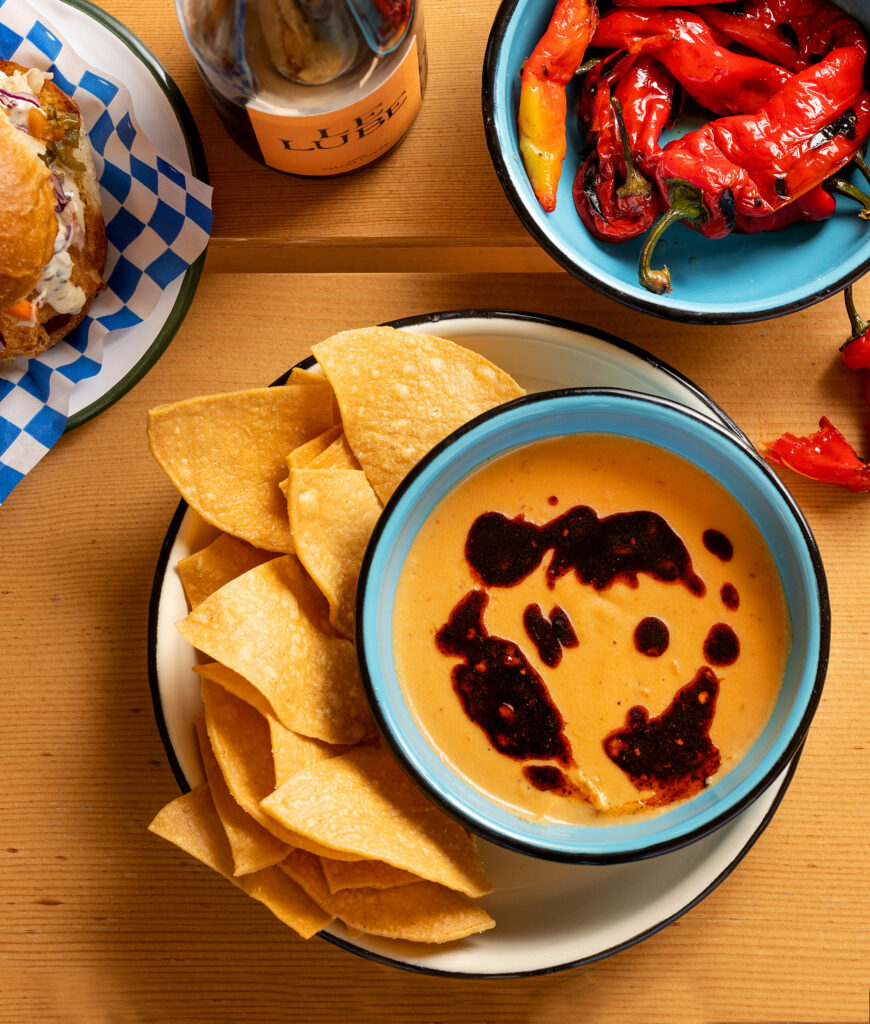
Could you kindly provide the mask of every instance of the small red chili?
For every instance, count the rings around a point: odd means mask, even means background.
[[[852,335],[841,348],[844,364],[849,370],[870,370],[870,324],[859,315],[855,307],[851,284],[845,290],[844,295],[848,314],[853,331]]]

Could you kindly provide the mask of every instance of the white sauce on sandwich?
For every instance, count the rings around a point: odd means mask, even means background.
[[[74,314],[80,311],[86,300],[86,294],[83,289],[71,282],[73,262],[68,250],[72,246],[81,246],[84,241],[84,222],[82,201],[77,186],[71,181],[67,181],[62,169],[55,167],[54,171],[61,189],[68,201],[62,208],[60,202],[55,205],[58,228],[54,244],[54,252],[37,285],[36,301],[38,306],[49,305],[59,314]],[[0,88],[13,96],[0,94],[0,103],[14,125],[25,133],[42,155],[46,149],[46,145],[28,134],[28,119],[46,80],[53,76],[36,69],[30,69],[25,72],[0,73]]]
[[[6,110],[13,124],[17,127],[27,130],[28,115],[34,104],[38,104],[38,96],[42,89],[46,80],[53,76],[35,69],[30,69],[25,72],[16,71],[11,74],[0,73],[0,88],[17,96],[28,97],[22,100],[0,94],[0,103]]]

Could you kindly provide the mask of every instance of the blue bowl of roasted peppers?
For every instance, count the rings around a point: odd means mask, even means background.
[[[870,172],[863,158],[870,129],[870,94],[866,82],[870,9],[856,0],[753,0],[689,5],[648,0],[504,0],[494,21],[484,64],[483,103],[487,140],[500,181],[523,224],[544,249],[580,280],[629,306],[665,317],[699,324],[757,321],[801,309],[846,287],[870,267]]]

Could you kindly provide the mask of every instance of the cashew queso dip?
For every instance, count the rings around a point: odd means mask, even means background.
[[[530,820],[585,823],[656,812],[691,797],[730,770],[760,735],[776,701],[790,645],[790,624],[778,573],[761,535],[739,503],[713,479],[683,459],[648,443],[614,436],[589,434],[545,440],[509,452],[459,483],[434,510],[414,540],[400,579],[394,612],[394,659],[405,697],[426,738],[456,773],[494,800]]]

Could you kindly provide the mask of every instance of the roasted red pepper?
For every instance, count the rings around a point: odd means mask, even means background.
[[[858,456],[842,435],[827,418],[822,417],[819,423],[819,430],[813,435],[800,437],[787,433],[768,446],[764,453],[766,458],[774,464],[785,466],[809,478],[842,486],[853,492],[870,492],[870,465]]]
[[[519,143],[525,168],[536,196],[544,209],[549,212],[555,209],[558,184],[567,147],[565,122],[567,110],[565,87],[580,66],[597,23],[598,15],[595,0],[558,0],[553,16],[544,35],[524,65],[518,115]]]
[[[621,242],[638,236],[649,228],[662,209],[662,201],[657,188],[640,171],[658,151],[658,137],[672,115],[675,82],[665,68],[649,57],[642,57],[620,76],[618,67],[613,73],[619,76],[612,97],[608,74],[592,72],[584,86],[581,118],[588,122],[588,154],[578,170],[573,186],[575,205],[582,221],[594,236],[604,241]]]
[[[730,37],[734,41],[793,71],[802,70],[815,64],[833,50],[847,46],[858,46],[866,56],[867,44],[863,29],[856,20],[826,0],[747,0],[739,13],[713,5],[706,5],[698,12],[711,26]]]
[[[782,230],[796,223],[805,222],[817,222],[830,218],[836,210],[836,200],[830,191],[823,186],[817,186],[808,193],[777,211],[763,216],[747,216],[743,214],[736,214],[735,223],[735,231],[742,233],[757,233]]]
[[[852,334],[841,349],[844,364],[848,369],[858,371],[870,371],[870,324],[857,314],[853,298],[852,286],[848,285],[844,293],[846,305],[852,328]],[[866,372],[864,378],[864,396],[867,402],[868,410],[868,426],[870,426],[870,372]]]
[[[852,286],[848,285],[845,290],[844,294],[847,310],[852,328],[852,334],[841,348],[844,364],[850,370],[870,370],[870,325],[857,312],[854,302]]]
[[[858,215],[861,219],[870,220],[870,197],[865,193],[844,179],[834,176],[774,213],[759,217],[737,214],[736,219],[735,230],[742,233],[755,233],[780,230],[798,222],[816,222],[827,219],[836,212],[836,194],[843,195],[860,203],[862,207]]]
[[[764,454],[773,463],[785,466],[812,479],[836,484],[854,492],[870,492],[870,463],[861,458],[828,419],[823,417],[815,434],[803,438],[786,433],[767,447]],[[856,311],[851,284],[843,292],[852,328],[852,335],[842,347],[844,365],[851,370],[865,371],[864,393],[870,407],[870,326]]]
[[[794,41],[794,34],[790,29],[782,30],[774,19],[761,17],[759,10],[764,4],[751,4],[755,15],[748,13],[748,4],[743,5],[744,10],[739,12],[711,4],[696,9],[696,13],[700,16],[731,45],[737,43],[767,60],[793,71],[798,70],[798,47]]]
[[[863,91],[864,56],[856,46],[833,51],[824,61],[796,75],[756,114],[718,119],[668,144],[657,159],[657,180],[669,209],[650,233],[641,258],[640,279],[644,286],[659,294],[670,288],[669,274],[650,271],[650,256],[659,237],[670,224],[680,219],[711,239],[725,236],[735,227],[738,214],[746,217],[771,215],[816,187],[850,160],[870,130],[870,95]]]
[[[760,58],[732,52],[719,45],[706,21],[691,12],[653,9],[616,8],[600,19],[592,45],[653,55],[664,64],[690,96],[711,112],[718,114],[745,114],[757,110],[793,77],[789,71]]]
[[[634,65],[632,78],[626,76],[618,82],[615,95],[621,104],[626,128],[637,163],[645,174],[655,175],[654,159],[660,151],[659,142],[663,130],[672,123],[679,111],[678,86],[669,71],[658,61],[650,57],[640,57]]]

